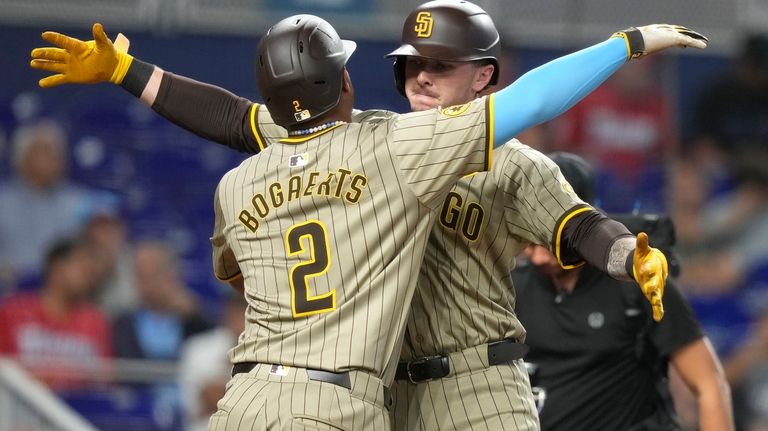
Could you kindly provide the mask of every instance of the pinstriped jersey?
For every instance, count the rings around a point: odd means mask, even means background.
[[[402,354],[405,360],[459,351],[474,346],[507,338],[524,339],[525,331],[514,313],[515,295],[510,276],[517,255],[528,242],[544,245],[554,250],[557,242],[554,236],[568,213],[584,204],[575,194],[554,165],[546,156],[513,139],[494,151],[495,162],[490,172],[482,172],[460,180],[446,198],[439,212],[439,219],[430,236],[413,301]],[[258,132],[269,142],[286,135],[285,130],[275,125],[266,109],[258,109]],[[353,121],[376,121],[393,114],[386,111],[362,111],[355,114]]]
[[[494,150],[494,164],[491,171],[465,177],[451,190],[445,199],[430,237],[413,302],[402,353],[405,360],[454,352],[485,343],[510,338],[524,340],[525,332],[514,313],[515,295],[510,276],[517,255],[528,242],[553,247],[554,235],[565,214],[583,205],[554,163],[543,154],[513,140]]]
[[[465,174],[488,169],[492,131],[486,120],[490,99],[484,98],[461,107],[390,116],[373,121],[340,125],[303,138],[286,138],[272,144],[222,177],[215,196],[216,225],[211,239],[214,249],[214,271],[221,280],[244,276],[247,303],[246,328],[229,357],[234,362],[250,361],[338,371],[360,369],[378,376],[387,383],[392,380],[412,295],[435,213],[451,186]]]
[[[275,123],[265,105],[256,103],[252,103],[248,111],[248,132],[242,132],[243,140],[241,150],[251,153],[258,153],[267,146],[287,136],[287,131],[282,127]],[[366,111],[354,110],[352,118],[352,123],[365,123],[369,122],[376,123],[389,119],[399,114],[391,111],[381,110],[370,110]]]

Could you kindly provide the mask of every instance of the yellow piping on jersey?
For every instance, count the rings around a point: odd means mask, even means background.
[[[561,238],[564,227],[568,221],[578,214],[593,209],[590,207],[582,207],[577,209],[564,217],[557,229],[557,232],[555,248],[555,254],[558,262],[563,269],[572,269],[581,266],[586,262],[581,262],[577,264],[567,265],[564,264],[561,259],[561,255],[560,251],[561,247]]]
[[[256,103],[253,103],[251,108],[250,119],[250,123],[252,131],[260,150],[264,150],[265,146],[258,130],[256,119],[256,115],[258,108],[260,105]]]
[[[330,131],[344,124],[339,124],[320,131],[313,134],[299,137],[291,138],[283,138],[278,141],[284,143],[300,143],[314,138]]]
[[[492,165],[493,153],[494,147],[495,149],[494,142],[494,93],[491,93],[487,99],[487,126],[486,137],[488,142],[487,157],[486,159],[487,161],[485,169],[490,170]]]
[[[632,57],[632,52],[630,43],[626,32],[621,31],[623,32],[616,32],[610,37],[613,38],[621,38],[624,40],[627,50],[627,60],[630,60]]]

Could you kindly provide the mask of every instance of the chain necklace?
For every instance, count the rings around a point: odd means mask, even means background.
[[[337,120],[338,121],[332,121],[316,126],[306,129],[302,129],[290,131],[288,133],[289,136],[301,136],[310,135],[329,128],[346,123],[345,121],[341,121]]]

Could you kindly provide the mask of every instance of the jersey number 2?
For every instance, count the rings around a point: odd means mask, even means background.
[[[296,264],[291,268],[289,277],[292,294],[292,310],[294,318],[331,311],[336,308],[335,288],[322,295],[314,296],[310,295],[308,283],[310,279],[323,274],[327,271],[330,265],[330,254],[325,226],[320,221],[311,220],[293,226],[288,229],[285,239],[289,257],[305,253],[309,250],[310,255],[309,259]]]

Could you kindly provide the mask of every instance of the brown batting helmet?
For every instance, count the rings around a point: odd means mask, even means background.
[[[347,61],[354,51],[356,46],[354,42],[340,39],[334,28],[324,20],[314,15],[296,15],[282,20],[270,28],[262,38],[257,48],[256,69],[257,86],[275,123],[286,128],[313,120],[334,108],[340,101],[344,68]]]
[[[499,73],[498,57],[500,53],[499,34],[491,18],[482,8],[468,1],[458,0],[435,0],[423,4],[414,9],[407,18],[403,27],[400,47],[386,56],[395,58],[394,68],[396,88],[404,97],[405,69],[405,57],[411,56],[448,61],[467,61],[486,60],[496,67],[488,85],[497,84]]]

